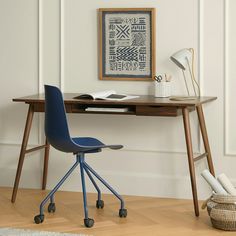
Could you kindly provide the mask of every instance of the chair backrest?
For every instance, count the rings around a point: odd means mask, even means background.
[[[71,139],[69,132],[66,115],[64,103],[62,94],[60,90],[56,87],[54,86],[46,85],[44,86],[45,90],[45,134],[50,144],[55,148],[61,151],[68,152],[73,152],[75,149],[75,145]]]

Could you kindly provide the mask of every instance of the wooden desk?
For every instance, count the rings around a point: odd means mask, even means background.
[[[65,93],[64,98],[66,110],[67,113],[79,113],[102,114],[112,115],[116,114],[123,115],[150,116],[159,116],[176,117],[182,114],[184,126],[188,160],[191,182],[195,215],[199,217],[199,211],[194,163],[195,162],[205,157],[207,158],[209,169],[212,174],[215,175],[207,133],[202,106],[202,104],[210,102],[216,99],[216,97],[202,97],[195,100],[183,101],[172,101],[167,98],[156,98],[152,96],[141,96],[138,98],[129,100],[121,101],[88,100],[84,100],[72,99],[79,94]],[[44,112],[44,104],[45,102],[43,93],[42,94],[13,99],[14,102],[23,102],[29,105],[29,106],[21,148],[15,181],[11,201],[15,203],[19,183],[24,160],[25,154],[41,149],[45,149],[42,189],[46,189],[47,174],[48,168],[49,148],[50,146],[48,142],[43,145],[29,149],[27,149],[27,145],[32,123],[34,112]],[[204,153],[194,158],[193,151],[191,134],[189,112],[193,111],[196,109],[205,150]],[[84,111],[88,107],[101,107],[124,108],[128,108],[128,112],[98,112]]]

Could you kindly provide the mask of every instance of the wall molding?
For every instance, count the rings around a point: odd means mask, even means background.
[[[65,27],[64,29],[65,23],[65,0],[58,0],[59,2],[59,39],[58,37],[60,47],[59,48],[60,52],[59,53],[60,58],[59,59],[59,65],[60,71],[59,84],[62,91],[64,91],[64,87],[65,83],[64,79],[64,54],[65,44],[64,37]],[[38,0],[38,32],[38,93],[43,93],[43,86],[44,82],[43,75],[43,25],[43,0]],[[203,23],[202,18],[203,0],[197,0],[198,11],[197,14],[198,29],[196,33],[198,34],[198,56],[199,54],[198,63],[198,74],[199,82],[201,85],[202,77],[203,60],[202,53],[203,49],[202,48],[203,43],[202,42],[202,35]],[[135,152],[154,153],[177,154],[186,155],[186,150],[157,150],[149,149],[151,150],[139,149],[124,149],[124,151]],[[28,146],[36,146],[41,144],[44,138],[43,129],[43,118],[41,114],[34,114],[38,115],[37,130],[38,135],[38,139],[37,143],[29,143]],[[198,127],[197,138],[197,145],[196,152],[197,154],[201,152],[202,141],[201,138],[200,130]],[[13,145],[20,146],[22,142],[6,141],[0,140],[0,145]]]
[[[185,198],[192,199],[191,186],[190,178],[188,174],[182,175],[162,175],[154,173],[141,173],[137,172],[115,171],[100,171],[99,173],[106,179],[114,186],[119,186],[119,192],[122,194],[132,195],[160,197],[164,197]],[[25,168],[23,174],[21,178],[20,187],[25,188],[40,189],[41,185],[41,181],[42,173],[32,168]],[[80,183],[77,172],[73,172],[71,176],[69,181],[65,183],[62,187],[62,191],[74,191],[81,192],[81,189],[77,187]],[[4,176],[4,178],[0,178],[0,186],[10,186],[13,180],[13,176],[15,176],[15,169],[0,168],[0,176]],[[210,189],[205,183],[203,179],[200,176],[196,178],[200,188],[198,192],[199,199],[206,199],[211,193]],[[48,190],[53,188],[58,178],[64,170],[60,168],[53,171],[54,175],[50,175],[47,186]],[[96,191],[89,181],[87,181],[87,188],[88,192],[94,192]],[[108,193],[108,190],[101,185],[101,189],[104,193]],[[231,179],[232,183],[236,183],[236,179]],[[31,179],[33,175],[35,178]],[[169,186],[174,186],[172,188]]]
[[[43,53],[42,48],[43,48],[42,43],[43,43],[42,36],[42,31],[43,33],[42,26],[43,25],[42,22],[43,17],[42,13],[43,5],[42,0],[38,0],[38,93],[42,93],[43,91],[42,86],[43,82],[42,73],[43,69],[42,56]]]
[[[42,59],[42,53],[43,55],[42,48],[42,42],[43,44],[42,35],[42,21],[43,17],[42,12],[42,0],[38,0],[38,93],[43,93],[42,84],[43,86],[42,69],[43,71],[42,64],[43,66]],[[38,130],[38,140],[39,144],[42,139],[43,134],[42,133],[42,117],[39,113]]]
[[[43,10],[44,10],[43,6],[43,2],[47,0],[38,0],[38,43],[39,47],[38,54],[38,66],[39,70],[38,75],[38,93],[44,93],[44,89],[43,86],[45,82],[43,76],[43,69],[44,71],[43,64],[43,54],[44,56],[43,49],[43,16]],[[58,21],[59,27],[59,33],[58,37],[59,45],[59,79],[58,84],[59,82],[59,86],[63,91],[62,87],[63,88],[61,80],[62,76],[62,64],[61,60],[62,60],[61,52],[62,44],[61,40],[62,36],[61,27],[61,10],[62,0],[57,0],[57,3],[59,7],[59,17]],[[45,138],[44,132],[43,129],[44,119],[43,121],[43,116],[40,112],[39,114],[38,135],[39,143],[42,143]]]
[[[43,17],[40,17],[41,12],[40,11],[41,4],[41,0],[38,0],[37,4],[38,6],[38,15],[36,16],[38,20],[38,25],[35,27],[38,27],[38,47],[37,51],[38,55],[38,64],[37,79],[38,87],[37,92],[40,93],[40,80],[41,76],[40,71],[40,64],[41,66],[40,59],[40,41],[41,43],[40,36],[40,28],[41,24],[40,23],[40,19]],[[0,145],[16,146],[20,146],[22,145],[23,133],[22,136],[21,141],[20,141],[4,140],[0,139]],[[35,146],[40,145],[40,132],[41,128],[40,119],[38,119],[37,126],[38,137],[37,138],[37,143],[31,143],[30,140],[30,136],[29,139],[28,146]],[[34,120],[36,115],[37,117],[38,115],[39,114],[34,114]],[[23,126],[24,124],[24,128],[25,127],[25,123],[24,122]],[[24,131],[23,132],[24,134]]]
[[[65,17],[64,14],[64,0],[60,0],[60,11],[59,15],[60,19],[60,29],[59,27],[60,33],[60,65],[60,79],[59,84],[60,82],[60,88],[63,93],[64,91],[64,84],[65,86],[64,79],[64,64],[65,66],[64,59],[65,55],[64,54],[64,31],[65,33],[64,26]]]
[[[60,56],[60,82],[59,80],[61,90],[64,91],[65,81],[65,70],[64,72],[65,66],[65,44],[64,35],[63,37],[65,30],[65,4],[66,4],[64,0],[59,0],[60,2]],[[202,32],[202,29],[204,24],[201,19],[202,13],[203,0],[196,0],[197,4],[198,10],[196,14],[198,27],[196,33],[198,37],[197,40],[198,40],[197,44],[198,62],[198,76],[199,84],[201,84],[202,79],[202,73],[203,63],[199,63],[202,61],[202,51],[203,51],[202,47],[203,43],[199,43],[200,39],[200,32]],[[126,151],[137,152],[144,152],[148,153],[149,152],[175,154],[186,154],[187,150],[170,150],[172,151],[166,150],[158,150],[130,149],[125,149]],[[196,141],[197,139],[196,146],[196,153],[199,154],[204,151],[201,148],[203,145],[199,123],[197,129],[196,134],[197,136]],[[193,129],[191,129],[191,133],[193,136]]]
[[[43,0],[38,0],[38,43],[38,93],[43,93],[43,86],[44,82],[43,75],[43,25]],[[59,48],[60,52],[59,53],[60,58],[59,59],[59,65],[60,71],[59,84],[62,91],[64,90],[64,48],[65,44],[64,37],[64,32],[65,32],[64,28],[65,14],[64,10],[65,8],[65,4],[64,0],[58,0],[59,2],[59,39],[58,37],[60,47]],[[198,32],[196,32],[198,35],[198,56],[199,54],[198,63],[198,73],[199,83],[202,79],[202,70],[203,66],[202,61],[202,31],[203,23],[201,19],[202,13],[202,0],[197,0],[198,2],[197,23],[198,21]],[[186,150],[158,150],[152,149],[148,150],[142,149],[123,149],[123,151],[133,152],[154,153],[158,153],[178,155],[186,155]],[[38,135],[38,139],[37,143],[29,143],[28,146],[36,146],[41,144],[44,138],[43,129],[43,117],[39,114],[34,114],[38,116],[37,129]],[[200,154],[201,145],[202,141],[201,138],[200,129],[198,129],[197,136],[198,143],[197,141],[196,155]],[[0,145],[10,145],[21,146],[21,142],[7,141],[0,141]]]
[[[203,3],[204,0],[198,0],[198,74],[200,90],[203,91],[204,89],[202,81],[204,81],[204,76],[203,71],[204,67],[203,46],[204,45],[203,40],[204,21],[203,6],[204,6]],[[201,137],[201,133],[199,123],[198,124],[198,152],[200,153],[204,152],[203,148],[203,141]]]
[[[22,143],[11,141],[4,141],[0,140],[0,146],[4,146],[2,145],[9,146],[21,146],[22,144]],[[37,143],[28,143],[27,147],[32,146],[37,146],[41,144]],[[22,138],[23,140],[23,135]]]
[[[121,151],[128,152],[135,152],[152,153],[168,154],[175,155],[186,155],[183,157],[187,156],[187,150],[159,150],[151,149],[147,150],[143,149],[133,149],[127,148],[129,149],[124,148],[119,151],[123,152]],[[198,151],[195,151],[197,152],[194,152],[194,157],[195,155],[199,155],[202,154]]]
[[[228,96],[229,76],[228,60],[229,54],[229,47],[228,43],[229,27],[228,29],[229,23],[229,0],[224,0],[224,49],[224,87],[223,89],[224,93],[223,97],[224,105],[224,155],[227,156],[235,156],[236,158],[236,153],[232,151],[230,151],[228,147],[229,135],[228,118],[229,112],[228,103],[229,101]]]
[[[183,155],[183,157],[184,159],[187,155],[187,149],[186,151],[178,150],[169,151],[167,150],[157,150],[151,149],[147,150],[143,149],[126,149],[124,148],[119,151],[121,152],[134,152],[151,153],[167,154],[176,155]],[[12,141],[9,141],[5,142],[0,140],[0,147],[1,145],[12,146],[20,146],[23,144],[21,143],[16,142]],[[41,143],[28,143],[27,147],[34,147],[40,145],[44,145]],[[196,152],[194,152],[194,155],[199,155],[202,153]],[[109,152],[109,150],[106,150],[106,152]]]

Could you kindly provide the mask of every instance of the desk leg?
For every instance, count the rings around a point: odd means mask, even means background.
[[[202,106],[201,104],[196,107],[199,121],[200,129],[201,129],[202,137],[204,144],[205,150],[207,154],[207,160],[209,168],[210,171],[213,176],[215,176],[214,168],[212,159],[210,147],[208,139],[207,131],[205,121]]]
[[[197,216],[199,216],[199,210],[197,193],[196,182],[196,178],[194,164],[192,143],[191,132],[189,116],[189,112],[187,107],[186,107],[182,109],[183,114],[183,118],[185,133],[186,144],[187,148],[188,160],[190,174],[192,190],[193,199],[195,214]]]
[[[15,202],[18,188],[21,174],[22,169],[27,147],[30,131],[32,123],[34,111],[33,105],[31,104],[30,103],[29,107],[26,121],[24,133],[22,142],[20,154],[18,164],[15,180],[12,195],[11,202],[13,203]]]
[[[45,147],[44,160],[43,178],[42,185],[42,190],[45,190],[46,188],[47,179],[48,167],[49,153],[50,145],[46,137]]]

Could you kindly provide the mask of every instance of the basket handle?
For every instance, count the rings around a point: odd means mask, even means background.
[[[206,208],[208,201],[212,199],[212,196],[211,196],[203,202],[201,208],[204,209]]]

